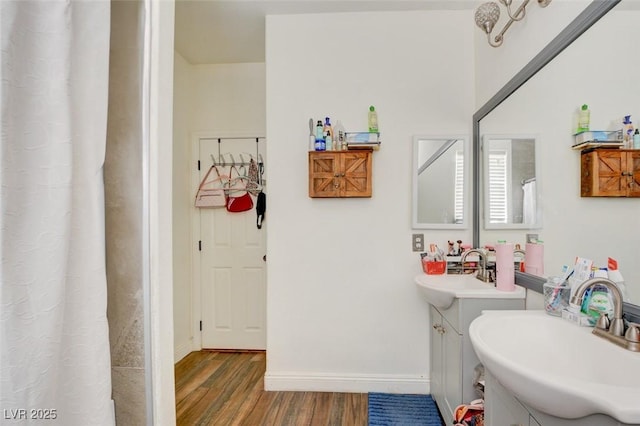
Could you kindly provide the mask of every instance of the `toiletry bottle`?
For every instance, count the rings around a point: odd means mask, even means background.
[[[633,148],[636,149],[640,149],[640,133],[638,128],[636,128],[633,137]]]
[[[374,106],[370,106],[368,114],[368,129],[370,133],[376,133],[379,131],[378,126],[378,120],[377,113],[375,110]]]
[[[343,150],[344,148],[342,147],[343,143],[347,143],[345,141],[345,130],[340,120],[339,119],[334,127],[333,140],[336,147],[336,150]]]
[[[623,123],[623,148],[631,148],[633,143],[633,125],[629,115],[624,116]]]
[[[577,133],[588,131],[590,127],[590,111],[587,104],[583,104],[579,112]]]
[[[502,240],[497,243],[495,248],[496,254],[496,289],[502,291],[515,291],[514,259],[514,247],[512,243],[507,243]]]
[[[333,137],[333,127],[330,121],[330,119],[329,117],[325,117],[325,122],[323,126],[323,131],[326,135],[327,131],[329,131]]]
[[[610,280],[616,283],[623,297],[623,301],[628,302],[629,300],[624,279],[618,268],[618,265],[616,260],[609,257],[607,267],[607,275]]]
[[[333,128],[330,122],[330,118],[326,116],[325,121],[325,122],[323,126],[323,133],[325,137],[325,142],[327,152],[328,151],[334,150],[333,143]]]
[[[323,129],[323,125],[321,120],[318,120],[316,126],[316,131],[315,135],[316,139],[323,139],[324,137]]]
[[[326,146],[323,131],[323,125],[321,120],[318,120],[316,125],[315,144],[315,150],[318,151],[324,151],[326,150]]]

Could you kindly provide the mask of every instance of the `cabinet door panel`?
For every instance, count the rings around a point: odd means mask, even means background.
[[[597,171],[597,186],[598,192],[607,194],[611,196],[622,196],[626,195],[627,190],[626,186],[627,180],[622,173],[626,168],[626,163],[624,160],[624,153],[620,152],[600,152],[596,163]]]
[[[452,326],[447,322],[443,320],[443,326],[445,330],[443,337],[443,343],[444,391],[448,411],[453,412],[457,406],[463,403],[462,398],[462,378],[463,372],[462,359],[461,355],[462,351],[462,336],[456,333]]]
[[[335,197],[339,196],[339,188],[336,181],[336,173],[340,166],[336,155],[329,153],[316,153],[309,155],[309,197]]]
[[[344,174],[342,182],[345,196],[352,197],[371,197],[371,154],[368,152],[354,152],[343,154],[343,166]]]

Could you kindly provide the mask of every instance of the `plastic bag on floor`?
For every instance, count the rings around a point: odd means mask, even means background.
[[[454,425],[459,426],[484,426],[484,401],[481,399],[477,399],[468,404],[459,405],[454,411]]]

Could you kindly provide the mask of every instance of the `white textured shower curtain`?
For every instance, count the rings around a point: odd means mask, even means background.
[[[78,1],[2,1],[0,5],[1,56],[0,237],[0,420],[3,424],[55,424],[67,426],[112,425],[110,358],[106,312],[107,301],[105,259],[103,163],[105,156],[108,86],[110,2],[102,0]]]

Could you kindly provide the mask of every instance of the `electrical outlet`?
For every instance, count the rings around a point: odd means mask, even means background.
[[[424,234],[413,234],[412,237],[412,250],[415,252],[423,252],[424,250]]]
[[[536,242],[538,241],[538,234],[531,234],[527,233],[526,236],[526,241],[527,243]]]

